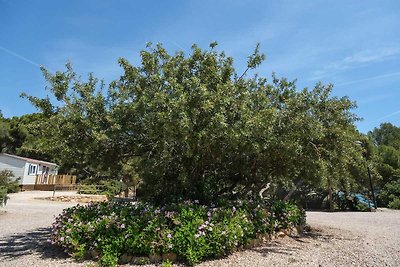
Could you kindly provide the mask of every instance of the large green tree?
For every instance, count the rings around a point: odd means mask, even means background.
[[[356,118],[351,111],[355,104],[347,98],[331,97],[332,85],[317,84],[313,89],[297,90],[295,82],[273,76],[271,80],[256,75],[248,76],[265,58],[257,46],[253,54],[249,56],[247,68],[241,73],[236,73],[232,58],[215,50],[216,43],[212,43],[209,50],[203,50],[196,46],[192,46],[192,51],[188,56],[181,51],[171,55],[160,45],[153,46],[149,44],[146,50],[141,51],[141,65],[134,66],[124,59],[118,60],[125,73],[105,90],[105,86],[91,75],[84,82],[76,75],[68,63],[66,71],[52,74],[42,69],[49,84],[48,88],[58,102],[52,104],[50,96],[42,100],[28,95],[31,102],[47,117],[41,128],[47,143],[46,150],[67,166],[89,173],[119,179],[127,176],[127,170],[135,170],[143,180],[142,189],[147,196],[158,202],[182,198],[198,199],[205,202],[214,201],[222,196],[233,197],[256,194],[270,183],[290,185],[300,181],[333,189],[354,181],[350,168],[361,160],[361,149],[354,143],[359,137],[354,125]]]

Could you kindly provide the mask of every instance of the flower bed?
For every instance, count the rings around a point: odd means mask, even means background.
[[[217,258],[231,253],[242,247],[257,245],[261,239],[285,230],[291,229],[305,223],[305,212],[292,203],[276,202],[271,205],[258,201],[238,202],[215,206],[207,206],[201,205],[195,201],[175,204],[159,208],[145,203],[95,203],[83,206],[79,205],[66,209],[58,216],[53,224],[52,242],[64,248],[73,256],[78,259],[91,257],[99,260],[99,264],[103,266],[115,266],[117,262],[124,263],[131,262],[138,263],[155,262],[165,260],[174,261],[178,259],[192,265],[209,258]]]

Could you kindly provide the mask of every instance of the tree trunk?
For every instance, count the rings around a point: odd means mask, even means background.
[[[331,187],[329,187],[328,192],[328,197],[329,207],[330,211],[334,211],[334,210],[333,195],[332,197],[333,192]]]
[[[303,181],[301,180],[299,180],[296,184],[295,186],[296,187],[289,191],[289,192],[285,197],[283,200],[285,201],[289,200],[289,199],[297,189],[298,187],[302,185]]]

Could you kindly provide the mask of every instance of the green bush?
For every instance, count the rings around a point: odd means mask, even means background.
[[[81,194],[99,194],[99,190],[98,190],[96,185],[92,184],[81,184],[83,185],[79,185],[78,189],[78,193]]]
[[[0,186],[0,207],[1,207],[7,204],[8,197],[7,194],[7,188],[3,186]]]
[[[0,206],[6,205],[8,198],[7,194],[10,193],[15,193],[19,191],[19,184],[18,179],[13,179],[14,176],[12,172],[7,170],[4,170],[0,172]]]
[[[400,209],[400,198],[397,198],[395,199],[389,203],[388,207],[392,209]]]
[[[84,184],[79,186],[78,189],[78,193],[87,194],[99,194],[106,195],[108,199],[111,199],[116,195],[121,192],[126,188],[124,184],[121,182],[113,180],[100,180],[99,185],[93,184]]]
[[[125,185],[122,182],[114,180],[102,180],[100,181],[101,189],[101,194],[102,194],[106,195],[108,199],[112,199],[116,195],[123,191],[125,189]]]
[[[363,211],[363,212],[367,211],[371,211],[371,209],[368,205],[364,203],[358,202],[355,207],[355,211]]]
[[[82,259],[91,251],[97,251],[99,255],[99,264],[105,266],[115,266],[119,257],[124,253],[135,256],[147,256],[151,254],[176,253],[179,258],[191,265],[199,262],[207,258],[214,258],[226,255],[247,244],[259,234],[270,234],[274,232],[305,223],[305,212],[292,203],[277,202],[270,204],[259,201],[233,202],[214,206],[201,205],[197,202],[186,202],[160,207],[151,206],[147,203],[115,203],[111,202],[91,204],[84,206],[76,206],[65,210],[58,216],[53,224],[52,241],[65,249],[76,258]]]
[[[378,199],[379,205],[384,206],[390,208],[396,209],[396,207],[399,207],[400,197],[400,181],[394,181],[387,183],[384,187],[380,192],[378,196]]]
[[[12,172],[7,170],[2,170],[4,171],[0,171],[0,186],[7,188],[7,193],[14,193],[19,192],[20,188],[19,187],[19,179],[14,179],[13,180],[14,176]]]

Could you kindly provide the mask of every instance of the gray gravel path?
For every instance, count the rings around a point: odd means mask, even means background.
[[[307,212],[308,222],[313,230],[300,238],[280,238],[255,249],[238,252],[223,259],[205,262],[197,266],[205,267],[214,266],[394,266],[400,266],[400,211],[385,210],[371,213],[338,212],[334,213],[316,212]],[[49,237],[49,228],[55,216],[64,208],[74,205],[73,203],[61,203],[42,200],[36,200],[32,198],[50,196],[52,192],[22,192],[24,193],[13,194],[6,208],[2,208],[6,213],[0,213],[0,265],[5,267],[18,266],[86,266],[92,262],[77,263],[68,258],[63,252],[55,249],[46,241]]]
[[[47,240],[50,238],[50,227],[55,217],[65,208],[75,205],[77,203],[68,203],[48,201],[33,199],[37,197],[51,197],[53,192],[39,191],[28,191],[15,194],[9,194],[10,198],[7,204],[4,208],[0,208],[2,212],[0,215],[0,266],[4,267],[45,266],[86,266],[87,264],[77,263],[68,258],[62,251],[53,248]],[[62,195],[73,195],[73,192],[63,192]]]

